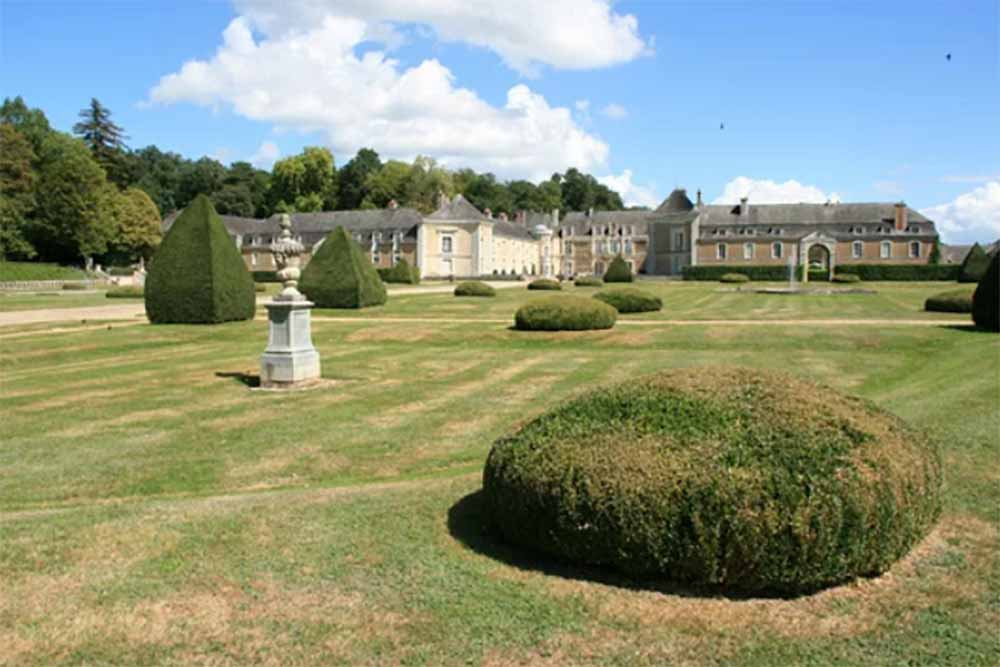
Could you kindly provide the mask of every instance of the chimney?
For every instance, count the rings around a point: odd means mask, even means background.
[[[387,208],[390,209],[397,209],[398,207],[398,203],[395,199],[391,199],[388,203]]]
[[[748,197],[741,197],[740,202],[739,213],[741,217],[746,217],[749,213],[749,208]]]
[[[896,231],[905,231],[908,224],[908,208],[904,202],[895,203],[895,227]]]
[[[499,220],[505,222],[509,221],[508,220],[508,216],[506,212],[500,212],[498,215]]]
[[[487,207],[488,208],[485,208],[483,212],[486,217],[486,218],[491,219],[493,218],[493,214],[491,209]]]
[[[702,192],[699,187],[696,193],[696,205],[699,209],[703,206],[702,197]]]

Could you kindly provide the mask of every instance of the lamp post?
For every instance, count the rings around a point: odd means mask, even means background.
[[[269,336],[267,348],[261,358],[261,387],[279,389],[296,388],[318,380],[320,376],[320,358],[311,341],[310,311],[313,305],[296,289],[300,275],[300,256],[304,250],[303,245],[292,237],[290,216],[282,214],[279,220],[281,231],[279,238],[270,246],[278,269],[277,276],[283,283],[283,290],[266,305],[269,321]]]

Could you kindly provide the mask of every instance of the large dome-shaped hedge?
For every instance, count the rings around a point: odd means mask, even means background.
[[[153,257],[146,280],[144,291],[147,316],[152,323],[212,323],[252,319],[255,313],[255,293],[254,284],[239,251],[229,236],[210,201],[205,195],[198,195],[174,221]]]
[[[593,391],[563,404],[494,444],[483,475],[487,517],[502,539],[569,561],[613,568],[630,576],[742,591],[802,592],[885,570],[925,535],[939,513],[940,466],[937,451],[924,435],[870,403],[791,376],[742,368],[705,367],[664,372]]]
[[[384,304],[387,300],[387,290],[367,255],[342,227],[338,226],[326,238],[302,271],[299,288],[318,308],[360,308]]]

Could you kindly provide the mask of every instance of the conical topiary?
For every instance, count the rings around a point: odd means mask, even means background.
[[[990,262],[990,258],[978,243],[975,243],[970,250],[963,261],[960,268],[958,282],[978,282],[983,277]]]
[[[995,332],[1000,332],[1000,252],[995,252],[990,261],[987,269],[980,281],[974,293],[972,310],[973,320],[978,328]]]
[[[212,323],[253,319],[255,312],[255,295],[254,284],[241,256],[208,198],[199,194],[174,222],[162,241],[151,262],[145,284],[145,305],[148,318],[152,323]]]
[[[326,237],[318,250],[308,263],[302,273],[299,288],[316,306],[323,308],[358,308],[384,304],[387,299],[386,289],[377,272],[366,255],[342,227],[338,227]]]
[[[633,275],[628,265],[621,255],[617,255],[611,262],[603,277],[604,282],[608,283],[615,282],[633,282]]]

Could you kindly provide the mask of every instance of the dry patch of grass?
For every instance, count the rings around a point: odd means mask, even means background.
[[[354,332],[346,336],[345,340],[349,343],[366,342],[417,342],[435,338],[439,333],[439,328],[431,326],[418,326],[410,325],[402,326],[395,324],[386,326],[372,325]]]

